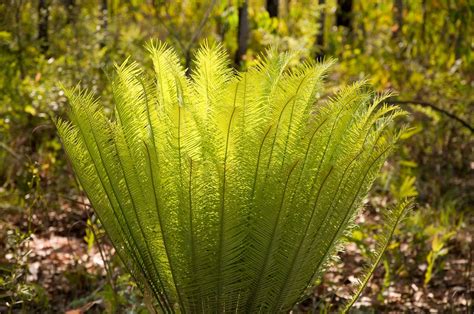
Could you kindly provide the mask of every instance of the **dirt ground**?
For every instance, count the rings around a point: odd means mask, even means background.
[[[100,299],[89,299],[93,292],[102,289],[106,282],[106,272],[104,268],[104,258],[109,258],[113,253],[112,247],[102,240],[102,255],[95,244],[90,250],[84,238],[85,225],[88,217],[87,210],[64,202],[64,209],[59,216],[56,210],[41,216],[33,215],[32,234],[29,241],[25,242],[23,249],[28,251],[27,257],[27,282],[36,283],[44,289],[52,312],[61,312],[74,310],[70,314],[80,313],[86,310],[103,310]],[[405,271],[399,273],[394,269],[388,282],[384,267],[381,263],[354,308],[363,311],[373,310],[387,312],[468,312],[472,307],[474,281],[473,268],[473,220],[449,242],[449,254],[443,257],[440,268],[427,286],[423,283],[426,264],[416,263],[416,250],[411,247],[409,243],[400,243],[398,248],[404,259]],[[320,285],[314,289],[314,293],[295,308],[295,312],[315,312],[324,307],[332,312],[351,295],[351,286],[363,269],[364,261],[360,248],[353,243],[346,245],[346,250],[339,254],[340,262],[329,268]],[[7,232],[15,227],[26,229],[27,221],[20,215],[14,212],[3,217],[2,236],[8,236]],[[371,224],[378,219],[373,213],[367,212],[360,218]],[[14,254],[9,253],[1,257],[3,263],[14,263]],[[73,301],[78,299],[87,300],[86,305],[78,308]],[[385,259],[390,263],[391,256],[389,252]]]

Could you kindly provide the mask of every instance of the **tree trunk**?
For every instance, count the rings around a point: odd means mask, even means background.
[[[238,10],[238,47],[236,52],[234,61],[236,66],[239,67],[243,58],[246,53],[248,45],[249,32],[248,15],[248,2],[249,1],[245,0],[241,5]]]
[[[23,3],[23,0],[19,0],[15,9],[15,36],[18,48],[17,59],[18,64],[20,73],[20,79],[22,80],[24,79],[26,74],[25,71],[23,56],[23,47],[22,36],[21,19],[21,15]]]
[[[403,0],[394,0],[393,5],[393,16],[394,24],[393,33],[392,33],[394,38],[399,38],[402,33],[403,21]]]
[[[422,13],[421,38],[422,42],[425,43],[426,39],[426,31],[427,15],[426,0],[422,0]]]
[[[353,27],[352,22],[352,17],[353,1],[351,0],[338,0],[337,2],[336,19],[336,25],[339,26],[345,27],[350,31],[348,32],[352,32]]]
[[[191,60],[192,62],[191,48],[185,50],[185,72],[188,77],[191,75]]]
[[[106,46],[106,42],[108,26],[108,0],[102,0],[101,3],[100,7],[101,17],[101,28],[103,37],[100,41],[100,47],[103,48]]]
[[[324,55],[324,45],[325,25],[325,0],[319,0],[319,5],[321,9],[318,24],[320,25],[318,35],[317,33],[316,42],[316,59],[322,58]]]
[[[39,0],[38,5],[38,36],[37,38],[39,42],[41,51],[44,55],[48,50],[49,48],[48,33],[49,8],[49,5],[46,0]]]
[[[76,5],[75,0],[63,0],[63,4],[65,8],[67,13],[67,17],[66,24],[74,24],[76,20]]]
[[[278,17],[279,9],[279,0],[266,0],[266,8],[268,12],[270,17]]]

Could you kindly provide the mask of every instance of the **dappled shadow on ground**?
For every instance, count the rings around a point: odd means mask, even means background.
[[[474,297],[473,252],[474,217],[467,217],[465,225],[447,244],[446,256],[436,261],[435,272],[431,280],[426,285],[424,281],[427,268],[426,252],[411,244],[416,242],[413,234],[395,237],[383,259],[358,301],[353,307],[364,312],[372,310],[409,312],[414,310],[422,312],[433,311],[451,311],[456,313],[468,311]],[[314,289],[313,295],[303,302],[298,309],[305,311],[326,308],[336,310],[338,306],[351,296],[352,286],[361,274],[365,265],[364,250],[371,250],[375,248],[375,241],[366,241],[364,246],[353,242],[346,245],[346,250],[340,253],[338,257],[341,262],[330,267],[323,277],[321,285]],[[368,210],[358,220],[363,220],[366,226],[364,236],[371,240],[377,232],[377,226],[380,222],[376,211]]]

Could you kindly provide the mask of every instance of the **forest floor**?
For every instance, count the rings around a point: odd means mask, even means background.
[[[412,236],[409,236],[402,241],[392,240],[392,250],[397,253],[387,252],[364,291],[354,306],[364,312],[371,310],[378,312],[433,312],[472,313],[472,301],[474,297],[474,262],[473,258],[474,248],[473,244],[474,223],[471,219],[447,244],[448,250],[446,255],[436,261],[435,272],[428,284],[424,284],[427,262],[419,263],[420,253],[417,248],[410,245]],[[322,280],[322,284],[315,289],[314,294],[300,309],[310,311],[322,303],[327,306],[332,304],[340,305],[352,295],[352,284],[356,282],[363,270],[366,261],[360,247],[353,243],[349,243],[339,255],[340,263],[336,263],[328,269]],[[367,211],[359,218],[369,225],[376,225],[379,216],[372,211]],[[367,249],[374,249],[375,245],[372,241]],[[394,261],[399,258],[403,261]]]
[[[112,246],[102,242],[102,255],[96,244],[89,249],[84,237],[88,216],[86,210],[64,200],[61,211],[56,210],[33,215],[30,227],[33,232],[28,241],[24,242],[19,249],[26,253],[23,262],[28,270],[24,273],[28,282],[40,285],[52,312],[67,311],[71,314],[102,311],[104,307],[100,292],[107,282],[103,256],[107,259],[113,252]],[[378,311],[443,311],[465,312],[472,304],[474,282],[473,265],[473,249],[474,221],[467,221],[464,227],[448,243],[449,253],[440,260],[440,264],[428,285],[424,285],[424,276],[426,269],[426,263],[418,263],[417,251],[406,242],[399,243],[396,249],[403,258],[404,271],[390,270],[391,274],[387,274],[383,265],[379,266],[355,307],[361,309],[374,309]],[[363,253],[358,245],[351,243],[346,246],[346,250],[339,254],[340,262],[329,268],[322,280],[322,284],[316,288],[312,296],[303,301],[294,311],[300,312],[310,312],[323,307],[332,312],[350,296],[351,286],[363,269],[364,263]],[[16,227],[21,230],[28,230],[28,221],[24,216],[13,210],[4,215],[0,221],[0,243],[6,243],[4,237],[8,237],[7,231]],[[366,224],[376,225],[380,217],[372,210],[366,210],[359,219]],[[12,263],[16,257],[14,253],[9,253],[0,259],[0,263]],[[409,236],[405,241],[411,241]]]

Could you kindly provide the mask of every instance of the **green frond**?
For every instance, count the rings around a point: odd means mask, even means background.
[[[125,265],[162,312],[222,312],[226,311],[261,312],[287,311],[320,276],[339,248],[343,237],[352,227],[362,201],[399,136],[392,128],[393,121],[404,113],[396,107],[381,104],[387,95],[376,95],[364,81],[341,88],[332,98],[322,98],[325,93],[324,80],[335,60],[319,63],[306,61],[292,67],[297,55],[270,50],[245,72],[235,73],[222,46],[205,43],[197,52],[192,76],[188,79],[176,53],[164,43],[151,42],[146,46],[154,66],[151,76],[136,63],[128,60],[117,66],[112,85],[115,115],[108,119],[94,95],[78,88],[65,91],[70,103],[69,122],[58,119],[56,124],[66,152],[82,185]]]
[[[357,281],[356,285],[353,287],[354,293],[350,300],[343,305],[341,313],[346,313],[353,305],[357,301],[375,270],[380,262],[384,252],[387,248],[394,233],[398,225],[408,211],[410,211],[413,205],[413,199],[407,199],[401,201],[394,207],[384,213],[383,221],[383,225],[381,226],[381,230],[378,234],[378,240],[375,250],[370,253],[368,258],[367,265],[363,273]]]

